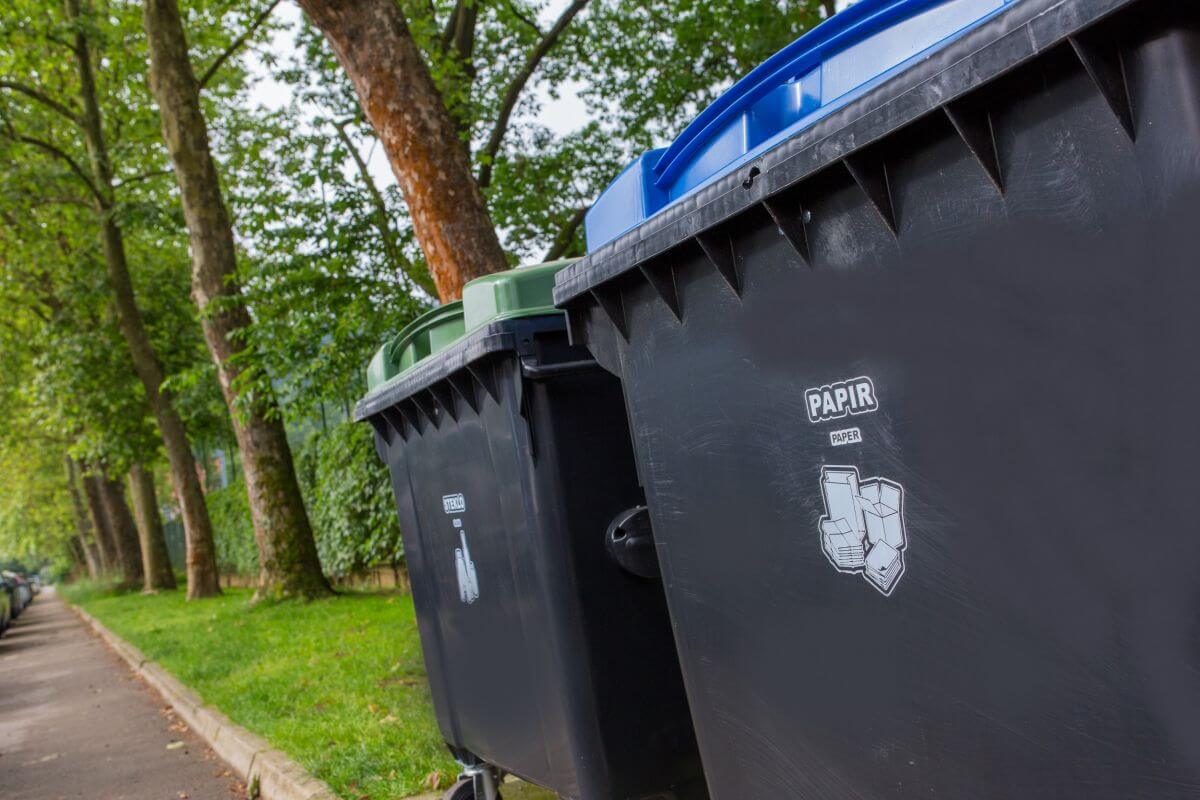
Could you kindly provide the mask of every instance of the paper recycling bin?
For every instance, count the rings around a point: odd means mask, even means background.
[[[1200,421],[1200,3],[1165,0],[860,0],[771,59],[704,111],[669,148],[644,155],[600,198],[587,222],[589,256],[559,273],[555,293],[574,338],[621,380],[709,789],[717,800],[936,798],[983,800],[1200,798],[1200,536],[1194,506]]]
[[[552,307],[553,276],[565,261],[484,277],[466,285],[463,301],[439,307],[415,321],[377,353],[368,370],[369,392],[355,412],[374,425],[378,453],[390,468],[431,692],[441,733],[476,785],[456,787],[448,797],[491,797],[497,773],[511,773],[575,800],[693,800],[707,797],[660,582],[633,573],[649,566],[609,548],[635,550],[636,539],[649,535],[639,520],[640,493],[619,382],[597,366],[584,349],[568,345],[563,313]]]

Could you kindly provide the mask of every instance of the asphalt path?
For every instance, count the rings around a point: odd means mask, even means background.
[[[49,589],[43,592],[0,640],[0,799],[22,800],[232,800],[246,795],[228,767],[180,722],[156,694],[131,673],[125,665]]]

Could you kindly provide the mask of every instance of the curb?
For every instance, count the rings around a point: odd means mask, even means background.
[[[328,785],[309,774],[300,765],[259,737],[232,722],[223,714],[203,702],[200,697],[157,664],[149,660],[135,647],[110,631],[87,612],[70,604],[65,604],[86,624],[174,709],[183,722],[219,756],[228,763],[248,787],[257,786],[261,800],[341,800]],[[439,795],[422,795],[408,800],[435,800]]]

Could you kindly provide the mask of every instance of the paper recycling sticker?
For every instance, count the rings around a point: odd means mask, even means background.
[[[828,560],[839,572],[859,574],[885,597],[894,591],[905,571],[905,552],[907,545],[904,516],[904,487],[893,481],[878,477],[861,480],[857,466],[823,466],[821,473],[821,490],[826,512],[819,524],[821,548]]]

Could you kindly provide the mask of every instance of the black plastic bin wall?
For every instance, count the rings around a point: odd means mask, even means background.
[[[1200,530],[1195,504],[1200,437],[1200,3],[1165,0],[1024,0],[755,159],[669,207],[558,275],[555,300],[568,311],[573,336],[622,381],[709,788],[718,800],[912,798],[1158,800],[1200,797]]]
[[[485,762],[571,798],[583,800],[707,798],[660,582],[628,575],[605,554],[605,528],[618,513],[641,502],[619,383],[593,363],[584,350],[568,347],[563,314],[492,322],[424,361],[360,405],[359,414],[375,425],[378,450],[389,467],[398,506],[419,629],[439,728],[455,755],[466,764]]]

